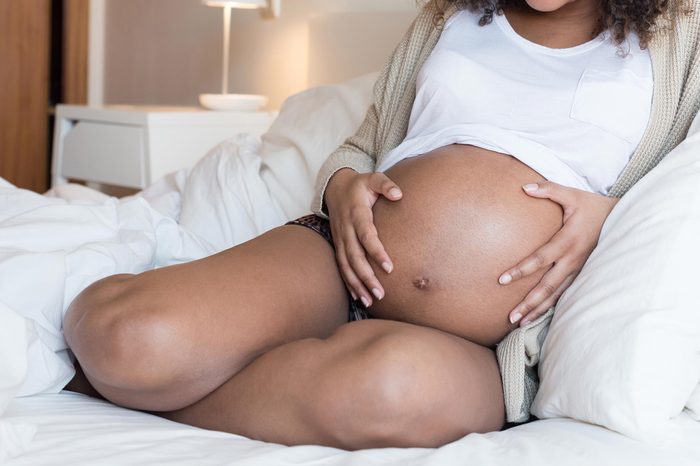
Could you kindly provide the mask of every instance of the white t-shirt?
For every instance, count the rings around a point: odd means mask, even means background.
[[[564,49],[552,49],[529,41],[515,32],[504,15],[494,15],[493,24],[482,27],[477,24],[481,14],[464,10],[450,18],[436,46],[418,74],[415,99],[405,141],[385,156],[376,171],[385,171],[400,161],[451,144],[467,144],[511,155],[526,164],[547,179],[570,187],[606,194],[619,176],[639,144],[650,119],[653,88],[652,66],[648,50],[641,50],[637,36],[633,35],[628,39],[629,54],[623,56],[605,32],[586,44]]]

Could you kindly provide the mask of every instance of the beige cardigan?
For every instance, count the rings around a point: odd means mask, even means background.
[[[437,11],[436,0],[431,0],[421,11],[382,71],[374,89],[374,101],[357,133],[332,153],[320,169],[312,209],[318,216],[327,217],[322,209],[324,192],[330,178],[339,169],[347,167],[361,173],[372,172],[386,154],[401,143],[405,137],[415,95],[416,76],[422,65],[432,51],[441,35],[441,29],[436,25],[435,18]],[[668,153],[683,140],[700,105],[700,0],[692,0],[694,12],[679,19],[671,31],[657,33],[649,45],[654,77],[654,89],[650,122],[640,144],[626,167],[610,191],[609,196],[621,197]],[[533,368],[538,361],[540,348],[553,312],[551,308],[547,314],[524,329],[516,330],[499,345],[498,353],[503,379],[508,420],[514,422],[526,420],[529,415],[529,407],[537,388],[537,378]],[[445,12],[445,20],[456,12],[454,5]]]
[[[382,71],[374,88],[374,101],[357,133],[331,154],[320,169],[312,209],[317,214],[323,216],[322,203],[326,185],[333,174],[340,169],[347,167],[361,173],[372,172],[385,155],[400,144],[405,137],[415,95],[416,75],[438,41],[442,31],[435,24],[436,4],[433,0],[423,8]],[[610,191],[609,196],[620,197],[659,162],[669,152],[683,140],[700,104],[699,48],[700,24],[700,0],[693,0],[695,14],[681,17],[672,33],[660,33],[651,41],[650,48],[654,78],[654,91],[651,117],[646,133],[631,160]],[[453,6],[445,14],[446,18],[458,10]]]

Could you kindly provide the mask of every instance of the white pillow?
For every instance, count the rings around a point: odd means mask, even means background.
[[[310,207],[315,179],[321,165],[335,149],[357,130],[373,100],[372,90],[379,73],[373,73],[339,84],[315,87],[290,97],[284,103],[278,117],[270,129],[263,137],[260,155],[263,161],[262,176],[274,197],[279,201],[288,218],[296,218],[310,212]]]
[[[531,411],[538,418],[568,417],[604,426],[632,437],[645,440],[666,439],[672,431],[670,420],[681,413],[700,380],[700,184],[700,130],[691,135],[623,197],[604,224],[599,243],[576,280],[560,299],[543,349],[539,372],[541,385]]]

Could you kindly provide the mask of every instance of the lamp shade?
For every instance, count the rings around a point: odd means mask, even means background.
[[[219,7],[225,7],[245,9],[254,9],[263,8],[267,7],[267,0],[202,0],[202,3],[208,6]]]

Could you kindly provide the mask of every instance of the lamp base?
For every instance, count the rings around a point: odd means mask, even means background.
[[[200,94],[199,101],[202,107],[212,110],[225,111],[243,111],[254,112],[265,106],[269,101],[268,97],[260,95],[232,94]]]

